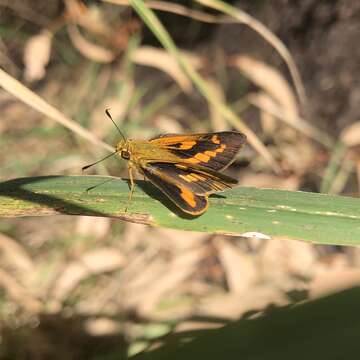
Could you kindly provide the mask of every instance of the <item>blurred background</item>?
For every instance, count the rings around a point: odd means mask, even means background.
[[[230,124],[217,109],[198,92],[171,55],[162,48],[156,38],[126,1],[36,0],[0,0],[0,64],[2,69],[104,142],[114,146],[120,136],[103,111],[109,107],[118,125],[129,138],[147,139],[162,133],[187,133],[249,128],[266,149],[267,159],[250,144],[244,148],[229,172],[244,186],[345,194],[355,196],[359,193],[360,93],[360,2],[347,0],[325,1],[227,1],[263,24],[287,46],[297,65],[307,96],[296,93],[289,69],[273,46],[251,27],[231,21],[213,8],[203,7],[197,1],[148,2],[183,54],[206,81],[207,90],[216,98],[225,101],[239,117],[239,122]],[[8,359],[105,359],[126,357],[154,345],[155,340],[173,332],[221,326],[246,314],[314,298],[360,283],[360,251],[355,247],[318,246],[289,240],[258,240],[161,229],[104,218],[64,216],[0,219],[0,284],[1,358]],[[104,150],[0,89],[0,180],[39,175],[81,175],[81,167],[105,155]],[[92,169],[93,173],[127,177],[126,163],[113,158]]]

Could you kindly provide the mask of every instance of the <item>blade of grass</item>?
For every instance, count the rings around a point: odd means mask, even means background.
[[[350,177],[355,171],[355,162],[350,159],[345,158],[340,167],[333,181],[328,193],[331,194],[338,194],[342,193]]]
[[[108,151],[113,153],[114,148],[100,140],[93,134],[72,120],[68,118],[58,110],[47,102],[4,71],[0,68],[0,86],[13,95],[34,109],[58,122],[78,135],[94,144],[94,145],[99,146]]]
[[[325,171],[320,188],[320,193],[329,193],[333,183],[339,171],[340,166],[348,150],[347,146],[343,142],[339,141],[335,144],[330,159]]]
[[[237,20],[227,16],[227,17],[214,15],[184,6],[176,3],[163,1],[150,0],[146,1],[146,5],[150,8],[157,10],[171,13],[191,18],[200,21],[208,23],[223,23],[229,22],[233,23],[238,21]],[[124,6],[130,6],[130,0],[101,0],[104,2]]]
[[[243,132],[247,135],[249,143],[259,152],[273,169],[273,170],[280,173],[280,168],[268,150],[256,135],[227,105],[217,98],[212,96],[212,92],[208,88],[206,82],[186,59],[183,57],[168,33],[152,10],[147,7],[143,1],[139,0],[130,0],[131,5],[158,39],[164,48],[175,57],[181,67],[193,82],[199,91],[205,98],[208,102],[218,109],[218,110],[227,121],[238,130]]]
[[[321,244],[360,245],[360,199],[321,194],[268,189],[236,188],[211,197],[209,210],[203,215],[196,218],[185,216],[162,194],[147,182],[139,181],[128,212],[124,213],[129,191],[127,183],[117,178],[94,176],[54,176],[50,177],[24,178],[0,183],[0,216],[7,217],[51,215],[58,214],[85,215],[113,217],[128,221],[170,228],[238,236],[247,233],[258,233],[259,237],[275,237],[296,239]]]
[[[225,2],[218,0],[197,0],[195,1],[201,4],[216,9],[236,19],[241,23],[245,24],[254,30],[275,48],[286,64],[290,72],[301,103],[305,108],[307,104],[307,100],[305,90],[298,70],[291,54],[283,42],[265,26],[245,12]]]
[[[282,121],[291,127],[299,131],[328,148],[330,148],[334,145],[334,141],[331,136],[311,124],[301,117],[294,114],[290,116],[274,102],[270,105],[271,104],[265,104],[258,95],[251,95],[247,97],[249,103],[267,113],[272,115],[278,119]]]
[[[298,70],[294,61],[287,47],[281,42],[279,38],[261,23],[245,12],[226,3],[216,0],[195,0],[201,4],[221,11],[230,16],[216,16],[200,11],[188,8],[187,7],[169,2],[159,1],[147,1],[146,5],[150,8],[162,11],[172,12],[178,15],[190,17],[199,21],[210,23],[232,23],[237,22],[245,24],[249,26],[272,45],[276,49],[287,65],[294,82],[301,103],[305,106],[307,102],[305,90]],[[132,2],[130,0],[102,0],[106,2],[125,6]]]
[[[217,23],[221,24],[228,23],[243,23],[247,25],[266,39],[279,53],[283,58],[288,67],[293,79],[297,93],[301,103],[306,107],[307,100],[303,84],[294,60],[285,45],[270,31],[266,27],[246,13],[236,8],[235,12],[230,11],[231,15],[215,15],[169,2],[161,1],[150,1],[146,1],[146,6],[152,9],[168,12],[187,17],[200,21],[208,23]],[[332,142],[331,138],[325,133],[303,119],[299,127],[305,129],[307,133],[312,130],[311,136],[324,145],[329,147]],[[214,1],[204,1],[200,2],[208,6],[222,11],[229,14],[229,11],[225,11],[226,4],[220,2],[216,4]],[[129,5],[130,0],[101,0],[104,2],[125,6]]]

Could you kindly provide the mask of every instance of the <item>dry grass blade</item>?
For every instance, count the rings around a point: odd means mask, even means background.
[[[350,159],[351,158],[345,156],[345,157],[340,164],[340,168],[339,168],[337,173],[333,180],[333,181],[329,189],[328,193],[333,194],[340,194],[344,189],[349,179],[349,178],[354,171],[355,169],[355,165],[354,161]]]
[[[249,103],[285,122],[286,123],[311,138],[317,141],[327,147],[332,147],[335,141],[327,134],[318,129],[300,117],[295,115],[291,115],[287,112],[282,109],[268,96],[265,99],[265,94],[256,95],[252,94],[246,98],[249,102]]]
[[[248,78],[255,84],[260,87],[276,101],[287,112],[291,115],[296,116],[299,112],[295,96],[287,81],[279,71],[273,67],[261,61],[250,56],[242,55],[238,55],[230,58],[230,63],[236,67]]]
[[[262,130],[265,135],[269,136],[270,135],[275,134],[276,129],[278,120],[277,121],[276,117],[269,113],[260,109],[260,115],[259,113]],[[269,95],[264,92],[260,92],[256,94],[256,96],[261,98],[265,103],[266,106],[272,106],[273,101],[269,96]]]
[[[254,148],[266,161],[271,167],[275,173],[281,173],[280,167],[276,161],[273,156],[256,134],[249,128],[244,124],[237,119],[234,114],[229,120],[229,121],[237,130],[245,133],[248,141]]]
[[[217,107],[216,107],[209,103],[209,107],[210,119],[212,125],[212,129],[215,131],[223,131],[229,129],[229,127],[221,113],[218,111]],[[225,95],[222,88],[220,86],[217,82],[211,79],[207,79],[207,82],[209,91],[213,93],[213,96],[219,99],[223,102],[225,102]]]
[[[331,154],[329,154],[329,160],[325,170],[324,171],[320,188],[320,192],[325,193],[329,193],[329,192],[338,173],[341,165],[349,154],[347,146],[340,140],[335,143],[331,150]]]
[[[208,23],[218,23],[237,22],[233,18],[226,16],[216,16],[201,11],[188,8],[182,5],[169,2],[161,1],[147,1],[146,4],[149,8],[161,11],[172,13]],[[112,4],[126,6],[130,6],[130,0],[101,0],[104,2],[110,3]]]
[[[7,91],[34,109],[51,118],[64,126],[83,138],[98,146],[111,152],[114,151],[113,147],[105,143],[100,140],[90,132],[72,120],[68,118],[55,108],[39,96],[26,87],[14,78],[1,69],[0,70],[0,85]]]
[[[132,57],[132,61],[137,64],[155,67],[168,74],[181,88],[185,93],[190,93],[193,88],[191,82],[188,78],[184,73],[176,60],[173,56],[166,51],[152,47],[148,46],[143,46],[133,51]],[[189,53],[182,52],[182,56],[184,56],[195,68],[199,68],[202,62],[201,58]]]
[[[260,22],[255,19],[245,12],[221,1],[217,0],[195,0],[200,4],[219,10],[236,19],[241,23],[245,24],[254,30],[273,46],[284,60],[288,67],[301,103],[305,108],[307,104],[307,100],[305,91],[299,72],[291,54],[282,41],[266,27]]]
[[[78,29],[76,25],[70,24],[67,27],[70,40],[71,40],[74,46],[82,55],[91,60],[96,62],[103,63],[110,63],[115,59],[115,55],[109,50],[101,46],[92,43],[84,38]]]
[[[111,248],[97,248],[96,250],[85,253],[81,258],[70,263],[66,267],[61,273],[61,275],[55,285],[53,293],[53,298],[59,301],[66,299],[70,292],[83,280],[90,276],[116,270],[123,266],[125,262],[124,258],[117,249]]]

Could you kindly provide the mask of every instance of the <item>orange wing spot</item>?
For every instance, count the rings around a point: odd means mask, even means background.
[[[183,142],[182,142],[180,147],[178,149],[184,150],[188,150],[192,148],[193,148],[194,145],[196,145],[196,141],[185,141]]]
[[[205,178],[197,174],[193,173],[186,175],[180,175],[178,176],[184,180],[189,183],[194,182],[205,180]]]
[[[206,162],[205,163],[209,161],[210,160],[210,156],[207,155],[203,153],[197,153],[195,156],[195,158],[202,162]]]
[[[217,155],[217,151],[205,151],[204,154],[210,157],[215,157]]]
[[[215,150],[217,153],[221,153],[226,149],[226,145],[224,144],[222,144],[219,148]]]
[[[189,182],[189,183],[197,181],[197,179],[191,174],[187,175],[180,175],[178,176],[187,182]]]
[[[194,158],[190,158],[186,159],[186,162],[193,164],[198,164],[202,161],[201,160],[197,160],[199,159],[192,157]]]
[[[192,174],[191,176],[195,178],[195,181],[202,181],[206,180],[204,177],[198,174]]]
[[[191,180],[189,180],[187,175],[179,175],[179,177],[187,182],[191,182]]]
[[[219,135],[213,135],[211,139],[212,142],[216,144],[220,144],[220,140],[218,136]]]
[[[189,205],[194,208],[196,207],[196,201],[194,195],[191,191],[184,187],[181,187],[181,191],[180,195],[183,200]]]

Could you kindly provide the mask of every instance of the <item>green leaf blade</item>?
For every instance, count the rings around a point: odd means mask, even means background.
[[[176,229],[233,235],[253,235],[264,238],[278,237],[302,240],[322,244],[351,245],[360,244],[360,200],[352,198],[321,194],[268,189],[244,188],[240,187],[211,196],[209,210],[200,217],[192,217],[184,214],[153,186],[149,182],[138,181],[131,205],[125,214],[124,210],[127,203],[129,191],[127,182],[118,178],[95,176],[51,176],[49,177],[23,178],[0,183],[0,216],[6,217],[17,216],[38,216],[60,214],[114,217],[128,221]]]

